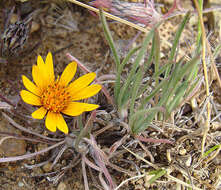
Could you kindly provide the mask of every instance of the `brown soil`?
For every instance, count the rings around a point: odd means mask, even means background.
[[[16,105],[15,109],[7,105],[0,104],[0,127],[1,139],[13,135],[20,138],[9,138],[0,143],[0,157],[12,157],[36,152],[52,146],[48,141],[34,142],[30,140],[40,138],[15,128],[13,123],[7,121],[5,114],[24,127],[48,137],[55,138],[64,138],[63,134],[59,132],[54,133],[47,132],[43,121],[37,122],[29,116],[34,109],[24,104],[19,97],[19,91],[24,88],[21,81],[21,76],[25,75],[31,78],[31,66],[36,63],[37,56],[41,55],[44,59],[50,50],[53,54],[56,75],[60,75],[70,61],[65,53],[70,53],[92,71],[97,73],[98,77],[107,74],[115,74],[115,65],[98,18],[79,6],[61,1],[28,1],[24,3],[17,1],[11,1],[2,0],[0,4],[0,23],[2,29],[7,17],[2,13],[15,7],[15,11],[9,20],[10,24],[20,16],[24,17],[30,12],[34,11],[30,34],[28,34],[28,40],[24,47],[15,52],[13,56],[7,56],[1,57],[0,72],[0,103],[8,100]],[[171,171],[170,175],[188,184],[190,179],[195,187],[202,189],[220,189],[220,154],[210,160],[200,159],[202,132],[204,123],[203,106],[205,99],[205,90],[203,86],[196,95],[197,107],[195,111],[188,102],[182,107],[182,111],[176,113],[173,121],[163,123],[155,121],[156,128],[147,129],[147,136],[156,139],[167,139],[173,141],[173,144],[156,143],[146,142],[142,144],[131,145],[131,150],[158,168],[164,168]],[[73,147],[66,149],[55,165],[51,168],[52,163],[62,148],[62,145],[48,152],[22,161],[0,163],[0,190],[18,190],[39,189],[56,190],[84,189],[83,173],[81,163],[81,157]],[[155,183],[149,185],[148,181],[151,177],[147,172],[155,169],[120,147],[118,153],[110,159],[112,164],[126,170],[123,172],[110,166],[106,166],[117,186],[123,181],[131,177],[126,171],[138,175],[137,170],[146,175],[140,179],[128,181],[121,189],[188,189],[167,176],[160,177]],[[97,118],[94,123],[92,133],[94,134],[101,129],[110,125],[112,126],[96,137],[96,141],[101,149],[105,152],[116,142],[127,135],[118,122],[119,117],[116,111],[103,94],[101,93],[91,100],[100,105]],[[177,16],[175,19],[164,22],[159,29],[162,42],[162,63],[166,62],[174,34],[182,18]],[[137,33],[136,29],[117,22],[108,23],[120,52],[124,57],[125,53],[120,51]],[[194,48],[193,43],[196,38],[196,27],[193,23],[189,23],[184,31],[181,40],[179,58],[190,55]],[[220,143],[220,120],[216,119],[212,122],[206,144],[206,150]],[[103,189],[99,180],[99,172],[90,167],[86,167],[86,172],[90,189]],[[220,89],[214,80],[210,89],[214,94],[213,102],[218,110],[212,112],[212,118],[219,114],[220,106]],[[71,130],[74,134],[76,120],[67,117],[69,126],[73,126]],[[113,93],[113,83],[103,84],[112,96]],[[216,45],[218,40],[216,32],[210,39]],[[125,140],[124,145],[133,142],[134,138],[130,136]],[[144,33],[137,39],[136,46],[142,41]],[[88,159],[95,164],[92,156],[88,154]],[[90,114],[84,114],[83,118],[87,119]],[[83,74],[78,67],[78,76]],[[124,73],[126,74],[130,68],[130,64]],[[30,139],[25,141],[23,136]],[[192,5],[187,3],[187,7]],[[38,167],[39,163],[44,163]]]

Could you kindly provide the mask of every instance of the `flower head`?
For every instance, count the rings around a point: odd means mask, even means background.
[[[29,104],[41,107],[32,113],[32,117],[36,119],[43,119],[46,114],[45,124],[48,130],[55,132],[57,128],[61,131],[67,134],[68,132],[68,127],[61,113],[72,116],[77,116],[87,111],[91,111],[99,107],[98,105],[85,103],[76,101],[82,100],[90,97],[98,93],[101,89],[101,85],[95,84],[89,85],[95,79],[96,75],[95,73],[89,73],[82,76],[75,81],[71,82],[76,72],[77,68],[77,62],[72,62],[67,65],[61,76],[55,79],[53,63],[52,54],[49,52],[44,63],[42,56],[38,56],[37,65],[33,65],[32,70],[32,74],[34,83],[29,80],[26,76],[22,76],[23,83],[27,90],[22,90],[20,93],[22,100],[28,104]]]

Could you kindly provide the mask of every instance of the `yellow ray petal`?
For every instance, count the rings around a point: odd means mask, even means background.
[[[28,91],[24,90],[23,89],[20,93],[21,97],[25,103],[26,102],[28,104],[39,106],[42,105],[42,104],[39,97],[35,95]]]
[[[23,83],[27,90],[28,90],[34,94],[38,96],[42,95],[41,94],[41,92],[40,88],[39,88],[34,84],[25,76],[23,74],[22,79]]]
[[[71,102],[67,107],[66,109],[62,110],[62,113],[72,116],[77,116],[81,114],[86,111],[91,111],[99,107],[99,105],[85,103],[77,102]]]
[[[77,67],[77,63],[75,62],[71,62],[71,63],[67,65],[67,66],[63,72],[60,78],[59,83],[64,86],[67,86],[70,81],[72,80],[76,72]]]
[[[44,78],[43,79],[44,81],[46,78],[45,79],[46,75],[46,66],[41,56],[39,55],[37,58],[37,66],[39,70],[39,71]]]
[[[56,132],[57,119],[56,114],[57,113],[52,112],[48,112],[48,113],[45,120],[45,124],[47,129],[52,132]]]
[[[66,134],[68,134],[68,127],[62,115],[60,114],[55,115],[57,116],[57,128],[61,131]]]
[[[45,64],[42,57],[39,55],[37,58],[37,64],[38,68],[42,71],[43,70],[44,72],[45,68]]]
[[[43,82],[47,81],[47,84],[51,84],[51,83],[55,81],[53,80],[52,82],[52,77],[53,77],[51,73],[51,70],[48,70],[52,68],[46,66],[49,66],[45,64],[41,56],[39,55],[37,59],[37,66],[39,70],[39,73],[40,71],[42,77],[41,80],[45,81]],[[50,54],[48,58],[49,60],[50,58]]]
[[[71,94],[75,94],[76,93],[82,89],[86,87],[95,79],[96,75],[96,74],[92,72],[93,73],[89,73],[82,76],[71,83],[68,87],[68,89]]]
[[[43,119],[47,112],[47,110],[43,107],[41,107],[32,113],[32,117],[35,119]]]
[[[49,83],[53,83],[55,79],[54,73],[54,69],[53,62],[52,54],[53,53],[49,52],[46,58],[45,63],[46,69],[48,76],[48,80],[51,82]]]
[[[48,81],[45,80],[43,75],[44,74],[40,72],[39,68],[35,65],[33,65],[32,70],[32,76],[35,83],[41,90],[48,85]]]
[[[96,94],[101,90],[102,86],[98,84],[93,84],[95,85],[91,85],[85,88],[73,95],[71,95],[71,97],[72,101],[76,100],[80,100],[88,98]]]

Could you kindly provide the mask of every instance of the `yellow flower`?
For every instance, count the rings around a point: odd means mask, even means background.
[[[32,70],[32,75],[34,83],[29,80],[26,76],[22,76],[23,83],[28,91],[24,90],[21,91],[20,94],[24,102],[33,105],[41,107],[32,113],[32,117],[36,119],[43,119],[46,114],[45,124],[48,130],[55,132],[57,128],[66,134],[68,133],[68,127],[61,113],[72,116],[77,116],[87,111],[91,111],[99,107],[98,105],[79,102],[76,101],[88,98],[98,93],[101,89],[101,85],[97,84],[88,85],[95,79],[96,75],[95,73],[89,73],[82,76],[75,81],[71,82],[76,72],[77,66],[77,62],[72,62],[69,64],[67,66],[60,77],[55,80],[53,64],[52,55],[50,51],[46,57],[45,64],[41,56],[38,56],[37,65],[33,65]]]

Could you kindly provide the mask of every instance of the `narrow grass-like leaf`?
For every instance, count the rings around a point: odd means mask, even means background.
[[[175,36],[172,46],[171,52],[169,57],[169,61],[173,61],[179,41],[180,37],[187,22],[190,16],[190,12],[188,12],[185,16],[182,22],[179,27],[179,28],[176,33]],[[170,67],[168,67],[167,71],[166,69],[165,77],[166,79],[169,75],[170,71]]]
[[[177,92],[179,93],[175,94],[175,96],[172,101],[169,101],[169,104],[166,105],[166,112],[167,110],[166,118],[167,120],[167,118],[172,111],[172,110],[178,106],[179,106],[180,103],[183,98],[187,88],[188,88],[188,82],[186,81],[187,82],[183,82],[182,86],[181,84],[180,86],[177,90]]]
[[[82,115],[79,115],[77,118],[79,128],[80,128],[81,131],[83,128]]]
[[[156,174],[152,177],[151,178],[148,182],[151,184],[155,182],[157,179],[161,177],[167,173],[165,169],[160,169],[162,170],[158,170],[158,172],[153,174]],[[150,174],[150,173],[149,172],[149,174]]]
[[[152,38],[152,44],[150,53],[146,62],[144,65],[144,69],[146,72],[146,68],[147,70],[150,65],[153,59],[154,55],[155,48],[154,43],[154,38]]]
[[[197,31],[198,31],[197,36],[197,40],[196,43],[198,47],[198,44],[202,43],[201,42],[202,30],[201,29],[200,22],[198,19]],[[201,12],[203,9],[203,0],[198,0]]]
[[[154,50],[155,48],[154,55],[154,61],[155,71],[153,72],[157,72],[159,71],[160,61],[160,38],[158,30],[156,28],[154,38]],[[158,75],[155,79],[156,85],[160,84],[159,83],[159,79]]]
[[[215,49],[213,55],[214,59],[216,59],[220,52],[221,46],[221,44],[219,44]]]
[[[147,48],[148,45],[150,40],[152,39],[154,32],[155,28],[153,28],[148,34],[144,41],[142,46],[134,62],[134,63],[125,83],[122,88],[118,97],[118,102],[117,100],[118,105],[120,108],[120,109],[125,105],[122,105],[122,101],[124,98],[123,96],[128,93],[128,87],[130,86],[132,79],[134,76],[137,69],[138,68],[141,61],[143,59],[146,52]],[[157,27],[159,24],[156,26]]]
[[[167,84],[165,84],[165,86],[163,88],[161,98],[158,104],[158,105],[162,105],[167,102],[170,96],[173,95],[172,92],[174,88],[174,86],[176,82],[175,80],[175,76],[177,76],[179,69],[181,66],[181,60],[179,63],[175,64],[175,67],[173,71]]]
[[[140,67],[136,75],[136,76],[133,86],[132,91],[132,95],[130,101],[130,114],[133,114],[134,112],[134,108],[136,97],[137,99],[137,94],[141,84],[143,77],[143,67]]]
[[[138,107],[139,110],[144,108],[145,105],[158,93],[167,82],[165,79],[164,81],[160,82],[160,84],[156,87],[155,88],[151,93],[151,94],[144,98],[141,102],[141,104],[139,108]]]
[[[188,89],[186,93],[185,98],[189,96],[192,92],[193,91],[196,89],[200,81],[200,79],[195,79],[195,81],[191,82],[191,84]]]
[[[155,49],[154,48],[154,39],[153,37],[151,51],[146,62],[145,64],[144,62],[144,72],[146,72],[146,71],[149,67],[153,59]],[[148,88],[149,84],[148,82],[141,87],[140,88],[138,94],[138,96],[142,95],[146,90]]]
[[[206,157],[211,153],[217,149],[221,148],[220,147],[220,144],[216,145],[209,149],[208,151],[204,152],[203,157]]]
[[[159,77],[160,75],[164,73],[167,68],[172,66],[172,65],[177,63],[174,62],[170,62],[162,66],[161,67],[157,72],[154,72],[153,78]]]
[[[153,111],[154,113],[163,109],[159,107],[153,107],[155,108],[146,109],[138,110],[137,112],[130,116],[129,121],[129,125],[131,128],[133,133],[134,131],[134,126],[136,129],[137,127],[137,126],[135,127],[135,121],[136,123],[138,119],[139,121],[144,119],[144,116],[145,118],[147,114],[148,114],[152,115]],[[138,127],[139,129],[139,126]]]
[[[100,15],[101,21],[106,39],[108,42],[114,57],[114,59],[116,66],[117,70],[118,70],[120,65],[120,61],[119,57],[117,53],[117,51],[115,47],[113,39],[111,35],[111,33],[107,24],[106,19],[103,13],[102,9],[100,9]]]
[[[187,81],[194,80],[196,79],[198,75],[198,72],[199,68],[197,63],[190,72],[190,73],[187,77]],[[200,54],[202,45],[202,43],[198,43],[195,51],[193,55],[193,57],[194,57]]]
[[[120,65],[119,69],[117,70],[117,74],[115,83],[114,88],[114,93],[115,101],[117,102],[118,97],[121,85],[121,75],[124,67],[128,62],[132,56],[133,55],[140,49],[140,46],[136,47],[130,50],[129,52],[123,60],[121,64]]]
[[[162,100],[159,106],[163,105],[162,104],[162,103],[166,103],[174,94],[178,87],[179,83],[184,77],[193,67],[197,62],[199,58],[199,56],[198,56],[194,58],[187,63],[182,66],[182,68],[178,67],[180,69],[176,70],[179,72],[175,72],[174,76],[173,73],[171,77],[172,80],[170,82],[167,93],[166,92],[165,99],[163,96],[163,102]]]

